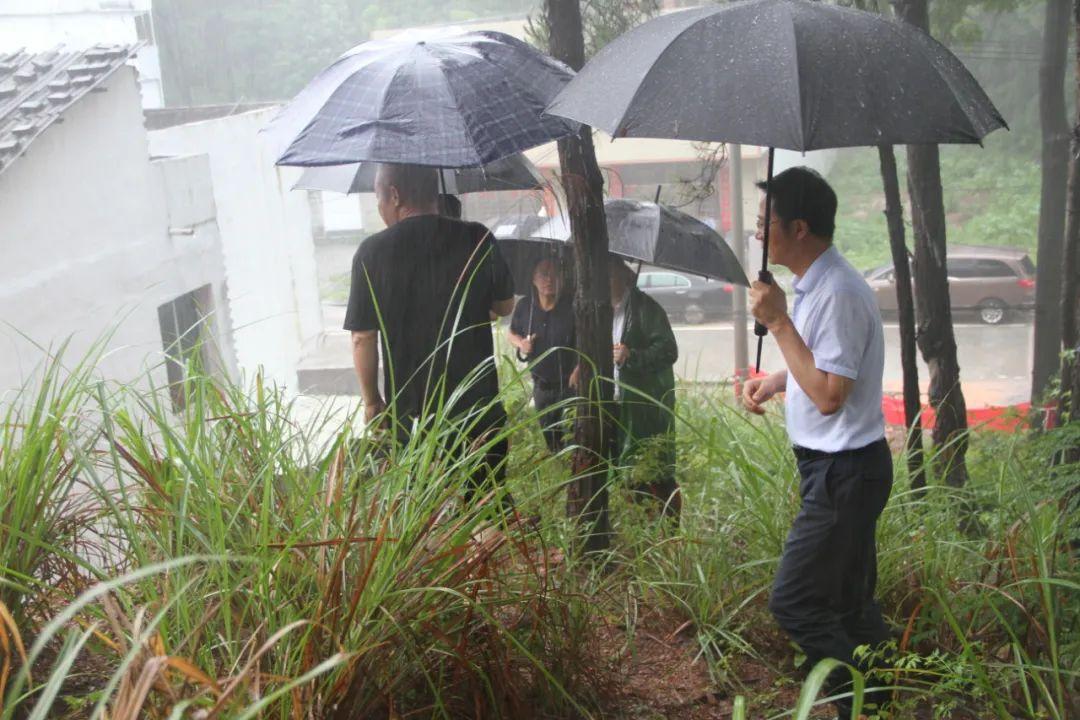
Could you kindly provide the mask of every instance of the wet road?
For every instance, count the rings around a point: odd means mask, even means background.
[[[955,327],[963,386],[969,407],[1016,404],[1027,400],[1030,389],[1030,377],[1034,329],[1028,320],[988,327],[978,323],[958,323]],[[699,326],[674,326],[681,354],[676,369],[681,378],[706,382],[718,382],[730,377],[734,366],[733,351],[734,330],[730,323],[713,323]],[[902,386],[898,325],[886,322],[885,391],[901,392]],[[778,348],[772,338],[766,338],[763,352],[762,369],[768,371],[783,367],[783,361]],[[925,394],[929,373],[920,357],[920,381]],[[756,343],[751,329],[747,332],[752,364]]]

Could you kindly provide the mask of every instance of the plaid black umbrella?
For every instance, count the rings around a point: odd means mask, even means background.
[[[516,154],[480,167],[450,168],[441,170],[441,182],[444,192],[456,195],[471,193],[519,190],[536,190],[544,187],[544,180],[539,171],[524,155]],[[330,191],[345,194],[374,192],[374,184],[378,163],[353,163],[346,165],[327,166],[307,168],[293,188]]]
[[[572,77],[572,70],[525,43],[502,33],[484,31],[454,34],[413,32],[356,46],[311,81],[273,120],[266,130],[279,153],[278,165],[325,166],[369,161],[403,163],[449,168],[480,166],[570,134],[578,127],[573,121],[542,115],[545,107]]]

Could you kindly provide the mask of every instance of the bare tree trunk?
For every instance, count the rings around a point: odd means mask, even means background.
[[[1068,168],[1069,128],[1067,123],[1064,88],[1069,29],[1069,0],[1046,0],[1044,39],[1039,75],[1040,91],[1040,112],[1042,135],[1041,195],[1038,234],[1038,265],[1036,291],[1036,307],[1031,399],[1033,403],[1041,401],[1054,372],[1058,370],[1061,344],[1062,316],[1061,292],[1062,286],[1062,261]]]
[[[908,183],[912,206],[913,227],[915,238],[916,309],[919,325],[918,344],[930,371],[929,398],[937,416],[932,438],[938,449],[934,465],[950,486],[961,487],[967,482],[966,453],[968,448],[966,406],[960,383],[960,371],[952,319],[946,264],[946,228],[940,172],[940,158],[938,145],[908,146]],[[929,32],[928,0],[895,0],[896,14],[904,21]]]
[[[575,322],[578,349],[592,363],[582,362],[580,379],[585,398],[579,407],[575,429],[575,441],[580,448],[573,457],[574,480],[568,490],[567,511],[569,516],[578,518],[582,525],[584,552],[606,549],[610,539],[610,522],[608,514],[607,476],[613,430],[607,411],[612,399],[611,383],[597,380],[613,376],[612,333],[612,313],[608,275],[608,236],[603,204],[603,179],[596,159],[590,128],[583,126],[578,134],[558,141],[561,172],[574,244],[576,265]],[[545,0],[551,55],[579,71],[584,63],[584,41],[579,0]]]
[[[902,203],[894,147],[889,146],[879,146],[879,157],[886,204],[885,215],[887,220],[897,299],[903,383],[906,435],[906,457],[912,489],[920,489],[926,486],[924,462],[923,433],[920,414],[922,410],[917,361],[917,345],[914,302],[910,267],[905,237]]]
[[[1080,346],[1080,0],[1074,0],[1074,24],[1077,30],[1075,48],[1077,113],[1072,135],[1068,182],[1067,218],[1063,258],[1064,271],[1061,300],[1062,320],[1062,340],[1065,349],[1075,351],[1072,355],[1066,354],[1061,367],[1062,395],[1059,404],[1059,414],[1063,421],[1080,422]],[[1080,447],[1073,447],[1066,454],[1066,462],[1080,462]]]

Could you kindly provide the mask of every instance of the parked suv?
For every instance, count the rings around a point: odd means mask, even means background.
[[[974,246],[955,246],[948,249],[947,262],[951,307],[956,312],[974,311],[983,323],[994,325],[1003,322],[1010,311],[1033,309],[1035,302],[1035,266],[1025,251],[1018,248]],[[893,266],[889,265],[867,272],[867,280],[873,290],[883,312],[897,311]]]
[[[637,284],[639,288],[654,298],[674,320],[692,324],[700,324],[711,318],[731,314],[733,288],[729,283],[707,279],[666,270],[644,270],[639,274]]]

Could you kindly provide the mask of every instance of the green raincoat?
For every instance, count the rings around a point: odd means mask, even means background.
[[[631,484],[636,485],[674,480],[676,455],[674,419],[675,385],[673,366],[678,357],[677,343],[666,313],[658,303],[636,287],[631,287],[622,341],[629,349],[629,357],[619,371],[622,398],[619,406],[616,457],[622,467],[632,467]]]

